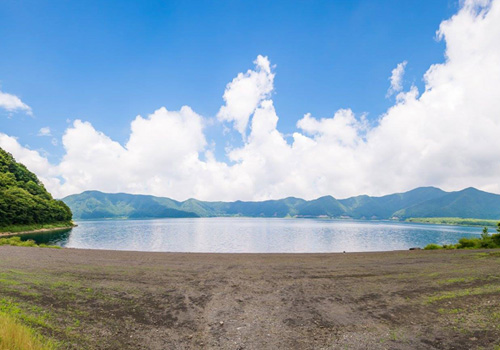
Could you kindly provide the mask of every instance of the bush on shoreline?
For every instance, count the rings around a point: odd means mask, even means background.
[[[22,241],[20,236],[15,236],[14,237],[0,238],[0,246],[7,245],[13,246],[32,247],[49,248],[53,248],[60,249],[61,247],[53,245],[39,244],[39,245],[34,242],[36,241],[30,240]]]
[[[487,227],[484,227],[480,238],[461,238],[457,244],[441,245],[436,244],[432,243],[424,247],[425,250],[448,249],[489,249],[500,248],[500,221],[497,225],[497,231],[498,233],[490,235]]]

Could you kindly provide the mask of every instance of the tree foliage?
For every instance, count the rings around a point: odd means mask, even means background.
[[[12,155],[0,148],[0,226],[40,224],[46,224],[58,222],[69,222],[72,218],[72,214],[70,208],[62,201],[53,199],[51,195],[45,188],[34,173],[30,172],[24,165],[16,162]]]

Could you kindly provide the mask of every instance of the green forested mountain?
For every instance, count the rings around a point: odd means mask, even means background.
[[[331,196],[324,196],[317,199],[305,202],[301,204],[297,208],[297,215],[302,216],[311,217],[320,216],[335,217],[339,217],[349,215],[349,210],[337,200]]]
[[[389,218],[393,216],[405,216],[403,215],[395,215],[396,212],[400,210],[426,201],[435,199],[443,196],[446,192],[434,187],[422,187],[403,193],[399,193],[388,195],[381,197],[359,196],[346,199],[340,201],[347,209],[351,217],[359,219],[363,218],[368,219],[372,219]]]
[[[149,217],[153,218],[170,217],[197,217],[200,216],[190,211],[180,209],[181,203],[167,198],[162,198],[146,195],[134,195],[121,193],[117,194],[108,194],[96,191],[87,191],[77,195],[72,195],[64,198],[63,200],[72,210],[74,217],[80,219],[109,218],[118,218],[122,217],[131,218],[144,218]]]
[[[481,191],[474,188],[468,188],[461,191],[446,193],[444,195],[434,199],[421,202],[400,210],[395,213],[396,216],[407,217],[452,217],[465,218],[488,219],[500,219],[500,196],[486,192]]]
[[[36,176],[23,165],[16,162],[12,155],[0,148],[0,228],[5,227],[19,225],[48,224],[66,222],[70,222],[72,218],[72,213],[68,206],[62,201],[53,199]]]
[[[119,193],[109,194],[96,191],[89,191],[67,197],[63,199],[73,211],[75,218],[80,219],[115,218],[149,218],[172,217],[206,217],[229,216],[264,217],[348,217],[359,219],[389,219],[395,217],[402,219],[413,217],[452,217],[494,219],[500,219],[500,196],[472,189],[449,193],[433,187],[422,187],[403,193],[398,193],[380,197],[358,196],[340,200],[327,196],[308,201],[291,197],[283,199],[257,202],[249,201],[221,202],[208,202],[191,199],[181,202],[167,198]]]

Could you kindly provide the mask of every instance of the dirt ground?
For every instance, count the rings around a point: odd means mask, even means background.
[[[500,349],[500,251],[408,251],[373,253],[323,254],[208,254],[152,253],[88,250],[27,248],[3,246],[0,250],[0,310],[14,315],[46,336],[59,341],[62,349],[371,349]]]

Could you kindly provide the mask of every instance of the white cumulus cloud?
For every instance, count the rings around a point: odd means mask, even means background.
[[[407,61],[400,62],[402,63],[397,64],[396,68],[393,69],[391,73],[391,77],[389,78],[390,82],[390,86],[387,92],[387,97],[391,96],[395,93],[399,92],[403,89],[402,84],[404,74],[407,63]]]
[[[0,108],[2,108],[10,112],[21,111],[23,111],[29,115],[33,114],[32,113],[31,107],[26,104],[18,97],[14,95],[0,91]]]
[[[273,89],[274,73],[272,73],[270,62],[267,57],[259,55],[254,62],[256,70],[249,70],[245,73],[241,73],[227,85],[223,97],[225,105],[221,107],[217,116],[219,120],[223,121],[234,122],[234,128],[244,136],[249,119],[262,100],[268,97]]]
[[[289,142],[277,128],[279,118],[272,99],[274,74],[269,58],[259,56],[255,62],[255,69],[239,74],[227,85],[218,118],[222,123],[230,122],[242,136],[242,146],[227,148],[228,162],[217,161],[204,135],[205,119],[187,106],[173,112],[161,107],[146,118],[139,116],[131,123],[129,140],[123,145],[113,140],[87,122],[76,120],[66,131],[61,142],[66,152],[60,164],[51,165],[39,154],[21,146],[14,138],[0,134],[0,146],[11,152],[44,179],[48,188],[59,196],[91,189],[114,192],[148,193],[182,200],[191,197],[207,200],[257,200],[290,196],[312,198],[328,194],[340,198],[363,193],[378,195],[430,185],[453,191],[472,185],[484,190],[500,193],[500,70],[500,1],[467,0],[453,17],[441,23],[436,36],[446,43],[445,62],[431,66],[424,75],[425,87],[421,92],[413,85],[407,92],[402,89],[401,81],[404,70],[404,62],[393,71],[395,104],[371,124],[347,108],[333,112],[331,117],[319,118],[307,114],[297,122],[297,129]]]
[[[39,130],[38,135],[39,136],[52,136],[50,127],[43,127]]]

